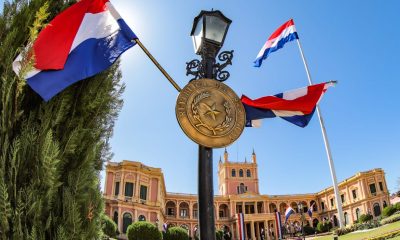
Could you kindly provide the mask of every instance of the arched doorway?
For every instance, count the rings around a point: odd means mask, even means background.
[[[138,218],[138,221],[146,221],[146,219],[144,215],[140,215]]]
[[[336,216],[337,215],[333,215],[333,226],[338,226],[338,220]]]
[[[132,215],[129,213],[124,213],[123,218],[123,233],[126,233],[128,226],[132,224]]]
[[[316,219],[313,219],[313,228],[316,228],[319,222],[318,219],[314,218]]]
[[[290,205],[296,213],[300,213],[299,212],[298,206],[296,202],[292,202]]]
[[[374,216],[377,217],[381,215],[381,209],[379,203],[375,203],[373,206]]]
[[[349,224],[349,221],[348,214],[346,211],[344,214],[344,224],[345,226]]]
[[[360,210],[358,207],[355,211],[356,217],[357,222],[358,221],[360,216]]]
[[[113,220],[117,225],[118,227],[118,213],[119,212],[115,211],[113,216]]]
[[[284,202],[280,204],[279,207],[279,212],[284,215],[286,210],[288,207],[288,205]]]
[[[274,203],[270,203],[269,205],[269,209],[270,213],[274,213],[275,212],[277,208],[275,204]]]
[[[311,201],[310,202],[310,209],[312,205],[313,208],[312,211],[314,212],[318,211],[318,207],[315,201],[313,200]]]

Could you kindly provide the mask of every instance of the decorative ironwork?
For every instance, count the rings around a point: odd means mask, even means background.
[[[219,54],[217,58],[222,63],[215,63],[215,59],[213,64],[212,65],[213,78],[221,82],[222,82],[226,80],[230,77],[230,73],[227,71],[222,70],[229,65],[232,65],[233,54],[233,50],[229,51],[224,51]],[[201,61],[196,59],[192,60],[191,61],[186,63],[186,75],[192,75],[194,76],[190,81],[199,79],[204,78],[206,78],[206,58],[212,56],[202,56],[202,60]]]
[[[229,51],[225,51],[221,52],[218,56],[218,60],[224,63],[220,64],[222,63],[216,63],[214,66],[215,71],[214,75],[216,79],[222,82],[226,80],[230,77],[230,73],[227,71],[222,71],[226,66],[231,65],[232,65],[233,54],[233,50]]]
[[[198,79],[205,78],[205,76],[204,63],[196,59],[186,63],[186,76],[191,75],[195,76],[190,80],[190,81]],[[192,70],[195,69],[197,70]]]

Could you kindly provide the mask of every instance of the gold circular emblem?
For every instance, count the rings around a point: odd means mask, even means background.
[[[203,146],[215,148],[224,147],[229,145],[239,138],[245,126],[245,110],[239,98],[231,88],[224,84],[216,80],[208,79],[193,80],[182,89],[177,99],[176,108],[176,116],[181,128],[187,136],[195,142]]]

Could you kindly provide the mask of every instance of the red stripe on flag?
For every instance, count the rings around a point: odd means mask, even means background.
[[[239,236],[239,240],[242,240],[242,236],[241,221],[241,215],[239,212],[238,217],[238,224]]]
[[[35,68],[43,70],[59,70],[64,68],[64,65],[67,59],[73,42],[84,17],[85,13],[98,13],[104,11],[106,8],[105,4],[109,0],[83,0],[74,4],[59,14],[40,32],[33,46],[35,57]]]
[[[286,22],[277,29],[268,39],[269,40],[273,39],[277,37],[287,28],[293,25],[294,25],[294,23],[293,19],[290,19],[290,20]]]
[[[319,84],[308,86],[308,90],[306,95],[297,98],[292,100],[288,100],[280,98],[273,96],[269,96],[263,97],[253,100],[242,94],[241,101],[245,104],[254,107],[263,109],[274,110],[299,111],[303,112],[305,114],[309,114],[312,112],[321,96],[324,92],[324,88],[326,83]]]

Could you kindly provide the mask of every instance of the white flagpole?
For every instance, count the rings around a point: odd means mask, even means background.
[[[336,203],[337,208],[339,217],[339,227],[342,228],[343,226],[343,213],[341,199],[339,193],[338,184],[333,161],[329,144],[325,127],[321,112],[319,107],[317,104],[316,110],[317,108],[317,113],[319,120],[323,137],[324,141],[330,169],[331,176],[333,184],[334,191]],[[301,55],[305,68],[307,74],[309,85],[313,85],[311,78],[307,63],[305,58],[304,55],[300,41],[297,38],[297,41]]]

